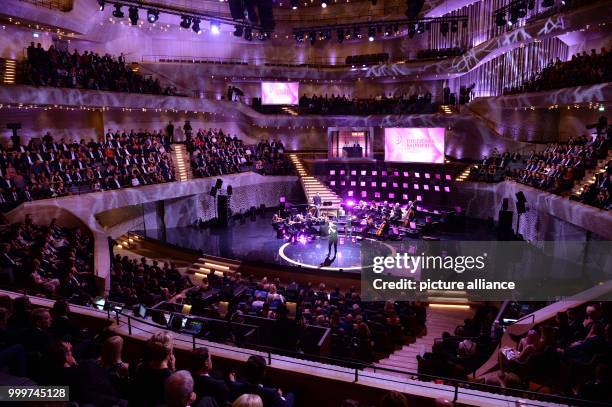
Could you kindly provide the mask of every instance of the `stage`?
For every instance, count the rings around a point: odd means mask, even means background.
[[[197,251],[201,253],[260,265],[265,264],[288,267],[297,269],[324,270],[352,273],[360,273],[364,266],[363,253],[367,251],[367,257],[371,258],[373,254],[383,256],[393,255],[397,252],[405,252],[410,242],[418,241],[418,238],[405,238],[401,241],[379,241],[375,239],[362,239],[359,235],[347,239],[341,229],[338,241],[338,252],[336,256],[331,255],[327,262],[328,243],[326,237],[317,238],[313,241],[305,242],[289,243],[284,239],[278,239],[272,225],[272,212],[268,211],[263,215],[258,215],[253,222],[249,217],[243,221],[231,221],[227,229],[209,227],[205,228],[187,227],[167,229],[164,237],[161,230],[138,231],[148,238],[153,239],[182,248]],[[466,219],[463,232],[436,232],[429,236],[442,240],[496,240],[495,231],[485,222]]]

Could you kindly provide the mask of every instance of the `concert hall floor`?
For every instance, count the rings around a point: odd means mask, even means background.
[[[356,239],[345,239],[341,230],[338,248],[339,253],[331,264],[321,267],[321,263],[325,260],[328,247],[326,238],[317,238],[314,242],[288,244],[285,240],[276,238],[276,233],[271,224],[271,215],[268,211],[264,216],[258,215],[255,221],[248,219],[243,223],[232,220],[228,229],[187,227],[167,229],[165,240],[159,230],[147,230],[146,237],[159,240],[183,248],[200,251],[205,254],[219,257],[235,259],[252,263],[301,267],[359,273],[361,261],[361,242]],[[495,230],[485,222],[466,219],[464,231],[451,233],[447,232],[429,233],[441,240],[496,240]],[[375,242],[381,255],[387,255],[395,249],[400,249],[402,242],[388,240],[380,243]],[[418,239],[404,237],[404,242]]]

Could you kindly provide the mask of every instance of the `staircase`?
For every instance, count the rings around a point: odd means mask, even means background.
[[[199,284],[208,274],[214,274],[218,276],[231,275],[237,272],[241,265],[240,261],[226,259],[205,255],[201,257],[186,270],[193,284]]]
[[[374,367],[365,370],[376,371],[376,368],[385,368],[403,371],[410,373],[418,373],[418,368],[417,355],[422,355],[426,352],[430,352],[435,340],[442,337],[442,333],[446,331],[453,334],[457,326],[463,325],[465,319],[473,316],[473,312],[469,308],[464,308],[440,305],[427,307],[426,334],[416,339],[414,343],[406,345],[393,353],[386,358],[381,360],[374,364]],[[405,373],[395,373],[389,372],[388,374],[404,377]]]
[[[289,157],[300,179],[308,203],[312,203],[314,197],[318,192],[323,203],[327,202],[331,202],[331,206],[324,206],[322,210],[330,209],[337,210],[341,204],[342,200],[334,191],[328,188],[325,184],[314,177],[308,175],[303,165],[297,155],[291,154]]]
[[[175,172],[177,181],[186,181],[192,178],[192,174],[191,165],[189,157],[189,153],[187,152],[185,144],[180,144],[176,143],[172,145],[172,158],[175,169]]]
[[[7,85],[11,84],[15,84],[16,78],[16,61],[11,59],[0,59],[0,75],[2,78],[2,84]]]
[[[459,173],[455,179],[455,181],[460,181],[458,182],[466,181],[470,174],[472,168],[478,168],[478,164],[474,163],[467,166],[465,168],[461,173]]]
[[[577,182],[571,191],[569,195],[580,196],[584,190],[586,190],[589,185],[594,183],[596,179],[597,174],[605,172],[607,164],[612,158],[612,150],[608,150],[608,154],[606,158],[598,160],[595,168],[586,171],[584,176],[581,180]]]

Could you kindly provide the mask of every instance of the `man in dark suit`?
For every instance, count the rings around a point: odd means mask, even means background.
[[[224,381],[215,378],[211,376],[212,368],[212,363],[210,353],[206,347],[201,347],[192,351],[191,358],[192,366],[191,371],[194,381],[194,389],[198,400],[206,396],[212,397],[219,406],[225,406],[228,400],[229,390]]]
[[[231,394],[233,399],[247,393],[260,395],[264,403],[264,407],[289,407],[293,406],[294,395],[290,393],[284,395],[280,389],[276,389],[264,386],[262,383],[265,375],[266,365],[266,361],[262,356],[254,355],[249,357],[244,366],[244,376],[241,381],[237,381],[234,374],[230,374],[230,380],[229,385]]]

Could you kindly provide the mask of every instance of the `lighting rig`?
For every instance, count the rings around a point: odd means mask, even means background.
[[[439,29],[442,36],[447,36],[449,32],[453,33],[457,33],[460,25],[465,29],[468,23],[468,15],[454,16],[430,18],[430,17],[395,20],[373,21],[358,23],[351,23],[330,25],[326,26],[304,27],[294,28],[292,33],[297,43],[302,43],[308,41],[313,46],[317,41],[328,40],[332,38],[332,33],[336,33],[337,43],[342,43],[346,40],[350,40],[366,38],[371,42],[375,40],[377,36],[383,37],[398,36],[405,32],[409,38],[413,38],[417,34],[422,34],[433,29]]]
[[[529,11],[533,11],[535,8],[536,0],[514,0],[509,3],[497,9],[493,13],[496,25],[500,27],[507,25],[511,26],[517,23],[521,19],[525,18]],[[543,1],[541,6],[545,7]]]
[[[265,12],[260,12],[261,16],[258,19],[253,17],[253,13],[249,14],[245,13],[235,18],[231,18],[209,14],[205,12],[197,12],[166,6],[156,5],[154,8],[149,5],[146,6],[135,0],[118,0],[114,1],[104,0],[98,0],[99,10],[104,11],[106,5],[112,5],[113,9],[112,16],[118,19],[126,18],[126,13],[132,26],[137,26],[140,18],[139,11],[146,12],[146,19],[149,23],[154,24],[158,21],[159,15],[163,13],[177,16],[180,20],[179,26],[184,29],[191,28],[194,33],[199,34],[202,32],[202,22],[208,22],[210,26],[210,32],[214,35],[219,35],[221,23],[234,26],[234,36],[239,37],[244,36],[245,40],[252,41],[254,37],[262,41],[269,39],[274,27],[274,23]]]

